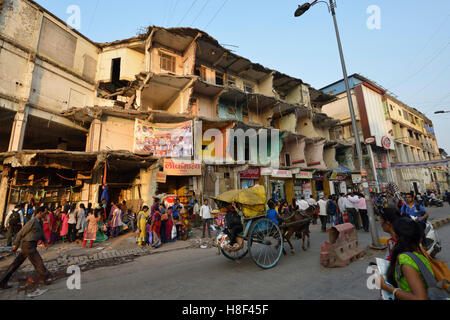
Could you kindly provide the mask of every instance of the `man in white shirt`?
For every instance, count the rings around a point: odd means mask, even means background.
[[[310,207],[311,206],[316,206],[317,204],[317,203],[313,197],[312,195],[309,196],[311,197],[306,200]]]
[[[341,193],[339,198],[338,201],[338,205],[340,212],[341,216],[346,210],[345,206],[346,200],[345,195],[342,193]]]
[[[205,199],[203,204],[200,209],[200,217],[202,217],[203,223],[202,230],[203,228],[203,234],[202,238],[205,238],[205,227],[207,227],[208,233],[208,237],[211,238],[210,230],[211,220],[211,207],[210,207],[207,199]]]
[[[194,226],[195,228],[199,227],[200,208],[197,200],[195,198],[194,203],[193,209],[194,219]]]
[[[354,225],[357,230],[361,229],[360,228],[358,218],[357,208],[357,204],[359,200],[359,197],[353,193],[352,193],[347,196],[346,207],[346,208],[350,222]]]
[[[327,214],[327,199],[324,200],[324,199],[322,196],[318,202],[318,204],[320,209],[319,216],[321,223],[321,228],[322,232],[326,232]]]
[[[305,199],[303,195],[300,200],[297,200],[297,204],[300,210],[304,211],[308,209],[309,207],[309,205],[307,201],[305,201]]]

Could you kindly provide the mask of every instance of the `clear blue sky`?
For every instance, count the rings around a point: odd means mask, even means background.
[[[67,8],[71,5],[78,5],[81,9],[81,32],[96,42],[105,42],[135,36],[139,29],[151,25],[170,27],[182,26],[202,29],[223,44],[237,45],[236,53],[268,67],[299,78],[318,89],[342,78],[341,70],[332,20],[324,4],[318,4],[300,18],[294,18],[293,13],[302,0],[284,0],[280,1],[256,0],[133,0],[126,1],[110,0],[37,0],[37,2],[65,21],[68,17]],[[435,110],[450,110],[450,1],[446,0],[337,0],[337,15],[349,74],[360,73],[373,80],[398,95],[399,99],[426,114],[433,122],[436,128],[439,145],[450,153],[450,114],[433,115]],[[366,11],[370,5],[377,5],[381,10],[381,30],[369,30],[365,24],[370,15]]]

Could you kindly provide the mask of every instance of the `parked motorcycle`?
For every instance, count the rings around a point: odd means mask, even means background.
[[[436,254],[440,252],[442,248],[440,240],[439,240],[437,232],[436,232],[431,223],[427,222],[426,223],[425,234],[425,238],[423,243],[422,244],[426,251],[434,258],[435,258]],[[418,217],[410,216],[414,221],[416,221]]]
[[[438,199],[429,199],[428,204],[428,206],[432,207],[433,206],[439,207],[443,207],[444,203],[442,200]]]

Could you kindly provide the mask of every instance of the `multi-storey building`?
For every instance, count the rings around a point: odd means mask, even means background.
[[[31,0],[4,0],[0,13],[0,38],[2,45],[0,52],[0,117],[2,134],[0,140],[1,179],[0,184],[0,214],[4,214],[5,206],[27,201],[31,198],[53,204],[66,201],[97,203],[106,184],[111,201],[126,200],[129,206],[137,210],[142,203],[150,203],[156,194],[175,194],[185,200],[190,190],[204,196],[212,196],[229,189],[264,184],[269,195],[291,200],[294,195],[303,194],[332,193],[333,185],[327,181],[329,171],[338,168],[335,153],[337,142],[330,138],[329,129],[338,122],[321,112],[321,106],[333,100],[334,96],[322,93],[301,80],[254,63],[228,50],[203,31],[189,28],[171,28],[149,27],[146,33],[132,38],[103,44],[93,42]]]
[[[447,186],[445,175],[441,162],[435,162],[441,159],[432,122],[423,114],[417,110],[406,105],[390,94],[380,85],[358,74],[353,74],[349,79],[354,106],[362,144],[365,163],[369,176],[369,183],[373,189],[382,190],[389,181],[393,181],[404,191],[424,192],[428,190],[445,190]],[[354,141],[353,133],[344,82],[341,80],[322,89],[323,92],[337,95],[337,100],[322,107],[323,111],[329,115],[342,121],[333,131],[347,140]],[[351,153],[353,160],[357,163],[355,153]],[[350,153],[346,160],[348,164],[350,160]]]

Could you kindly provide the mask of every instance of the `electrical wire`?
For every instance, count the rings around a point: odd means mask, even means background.
[[[93,12],[93,14],[87,30],[86,33],[87,34],[88,34],[92,25],[94,19],[96,15],[98,7],[100,0],[97,0],[95,8]]]
[[[180,2],[180,0],[177,0],[174,7],[172,11],[172,13],[173,14],[169,15],[168,23],[170,26],[170,23],[177,9]]]
[[[210,21],[203,29],[205,29],[205,31],[214,20],[226,4],[228,1],[229,0],[224,0],[223,4],[222,5],[217,11],[213,17]]]
[[[435,55],[417,71],[406,78],[403,81],[396,85],[390,87],[394,88],[398,87],[408,82],[409,81],[424,70],[427,67],[437,59],[450,45],[450,41],[446,43],[443,48],[438,51],[436,55]]]
[[[194,24],[203,12],[207,5],[208,5],[209,1],[210,0],[205,0],[205,3],[192,23],[191,22],[190,27]]]
[[[181,24],[187,16],[194,6],[198,0],[194,0],[192,4],[186,12],[182,19],[180,21],[177,26],[180,26]]]

